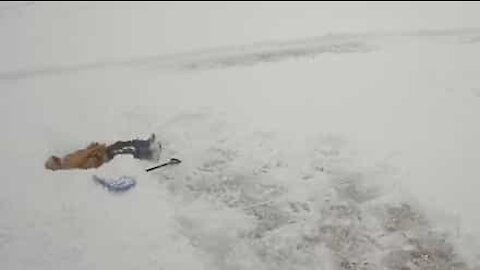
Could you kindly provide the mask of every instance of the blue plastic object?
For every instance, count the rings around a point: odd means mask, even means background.
[[[117,179],[104,179],[94,175],[93,178],[94,182],[101,185],[109,191],[112,192],[124,192],[129,190],[135,186],[136,185],[136,181],[132,177],[126,176],[122,176]]]

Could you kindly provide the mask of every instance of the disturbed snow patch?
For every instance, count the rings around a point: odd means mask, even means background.
[[[177,117],[162,128],[162,133],[172,152],[182,152],[191,157],[181,169],[157,173],[161,183],[181,201],[176,218],[179,232],[186,237],[199,253],[208,259],[208,264],[215,269],[339,269],[343,270],[368,269],[475,269],[468,265],[456,251],[451,234],[431,222],[420,206],[403,193],[397,184],[402,177],[394,168],[383,165],[359,166],[355,165],[360,156],[353,155],[346,141],[333,135],[291,140],[270,132],[251,132],[240,137],[233,126],[207,112]],[[194,135],[198,141],[194,149],[188,142]]]

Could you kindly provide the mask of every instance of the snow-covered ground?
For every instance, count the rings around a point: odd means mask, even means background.
[[[25,2],[0,5],[0,114],[1,178],[0,199],[0,269],[407,269],[480,269],[479,163],[480,159],[480,29],[474,27],[479,4],[366,4],[280,4],[276,5],[219,4],[49,3]],[[122,156],[96,170],[53,172],[44,170],[43,163],[50,154],[64,154],[90,143],[149,136],[153,131],[165,146],[161,159],[182,158],[183,164],[148,173],[143,170],[154,164]],[[131,175],[139,181],[136,188],[124,194],[112,195],[93,183],[93,174],[108,176]],[[358,33],[318,35],[337,31],[349,31]]]

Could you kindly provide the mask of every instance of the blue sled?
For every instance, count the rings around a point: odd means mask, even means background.
[[[104,179],[94,175],[93,177],[93,181],[101,185],[109,191],[118,193],[119,192],[124,192],[129,190],[134,187],[135,187],[136,183],[136,182],[132,177],[124,176],[121,177],[117,179],[109,180]]]

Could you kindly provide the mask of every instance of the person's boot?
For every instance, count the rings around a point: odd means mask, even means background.
[[[148,140],[149,140],[150,143],[153,143],[156,139],[156,135],[153,133],[152,133]]]
[[[156,141],[156,137],[155,134],[152,134],[149,139],[150,145],[150,150],[152,154],[152,160],[155,161],[159,161],[162,147],[161,143]]]

